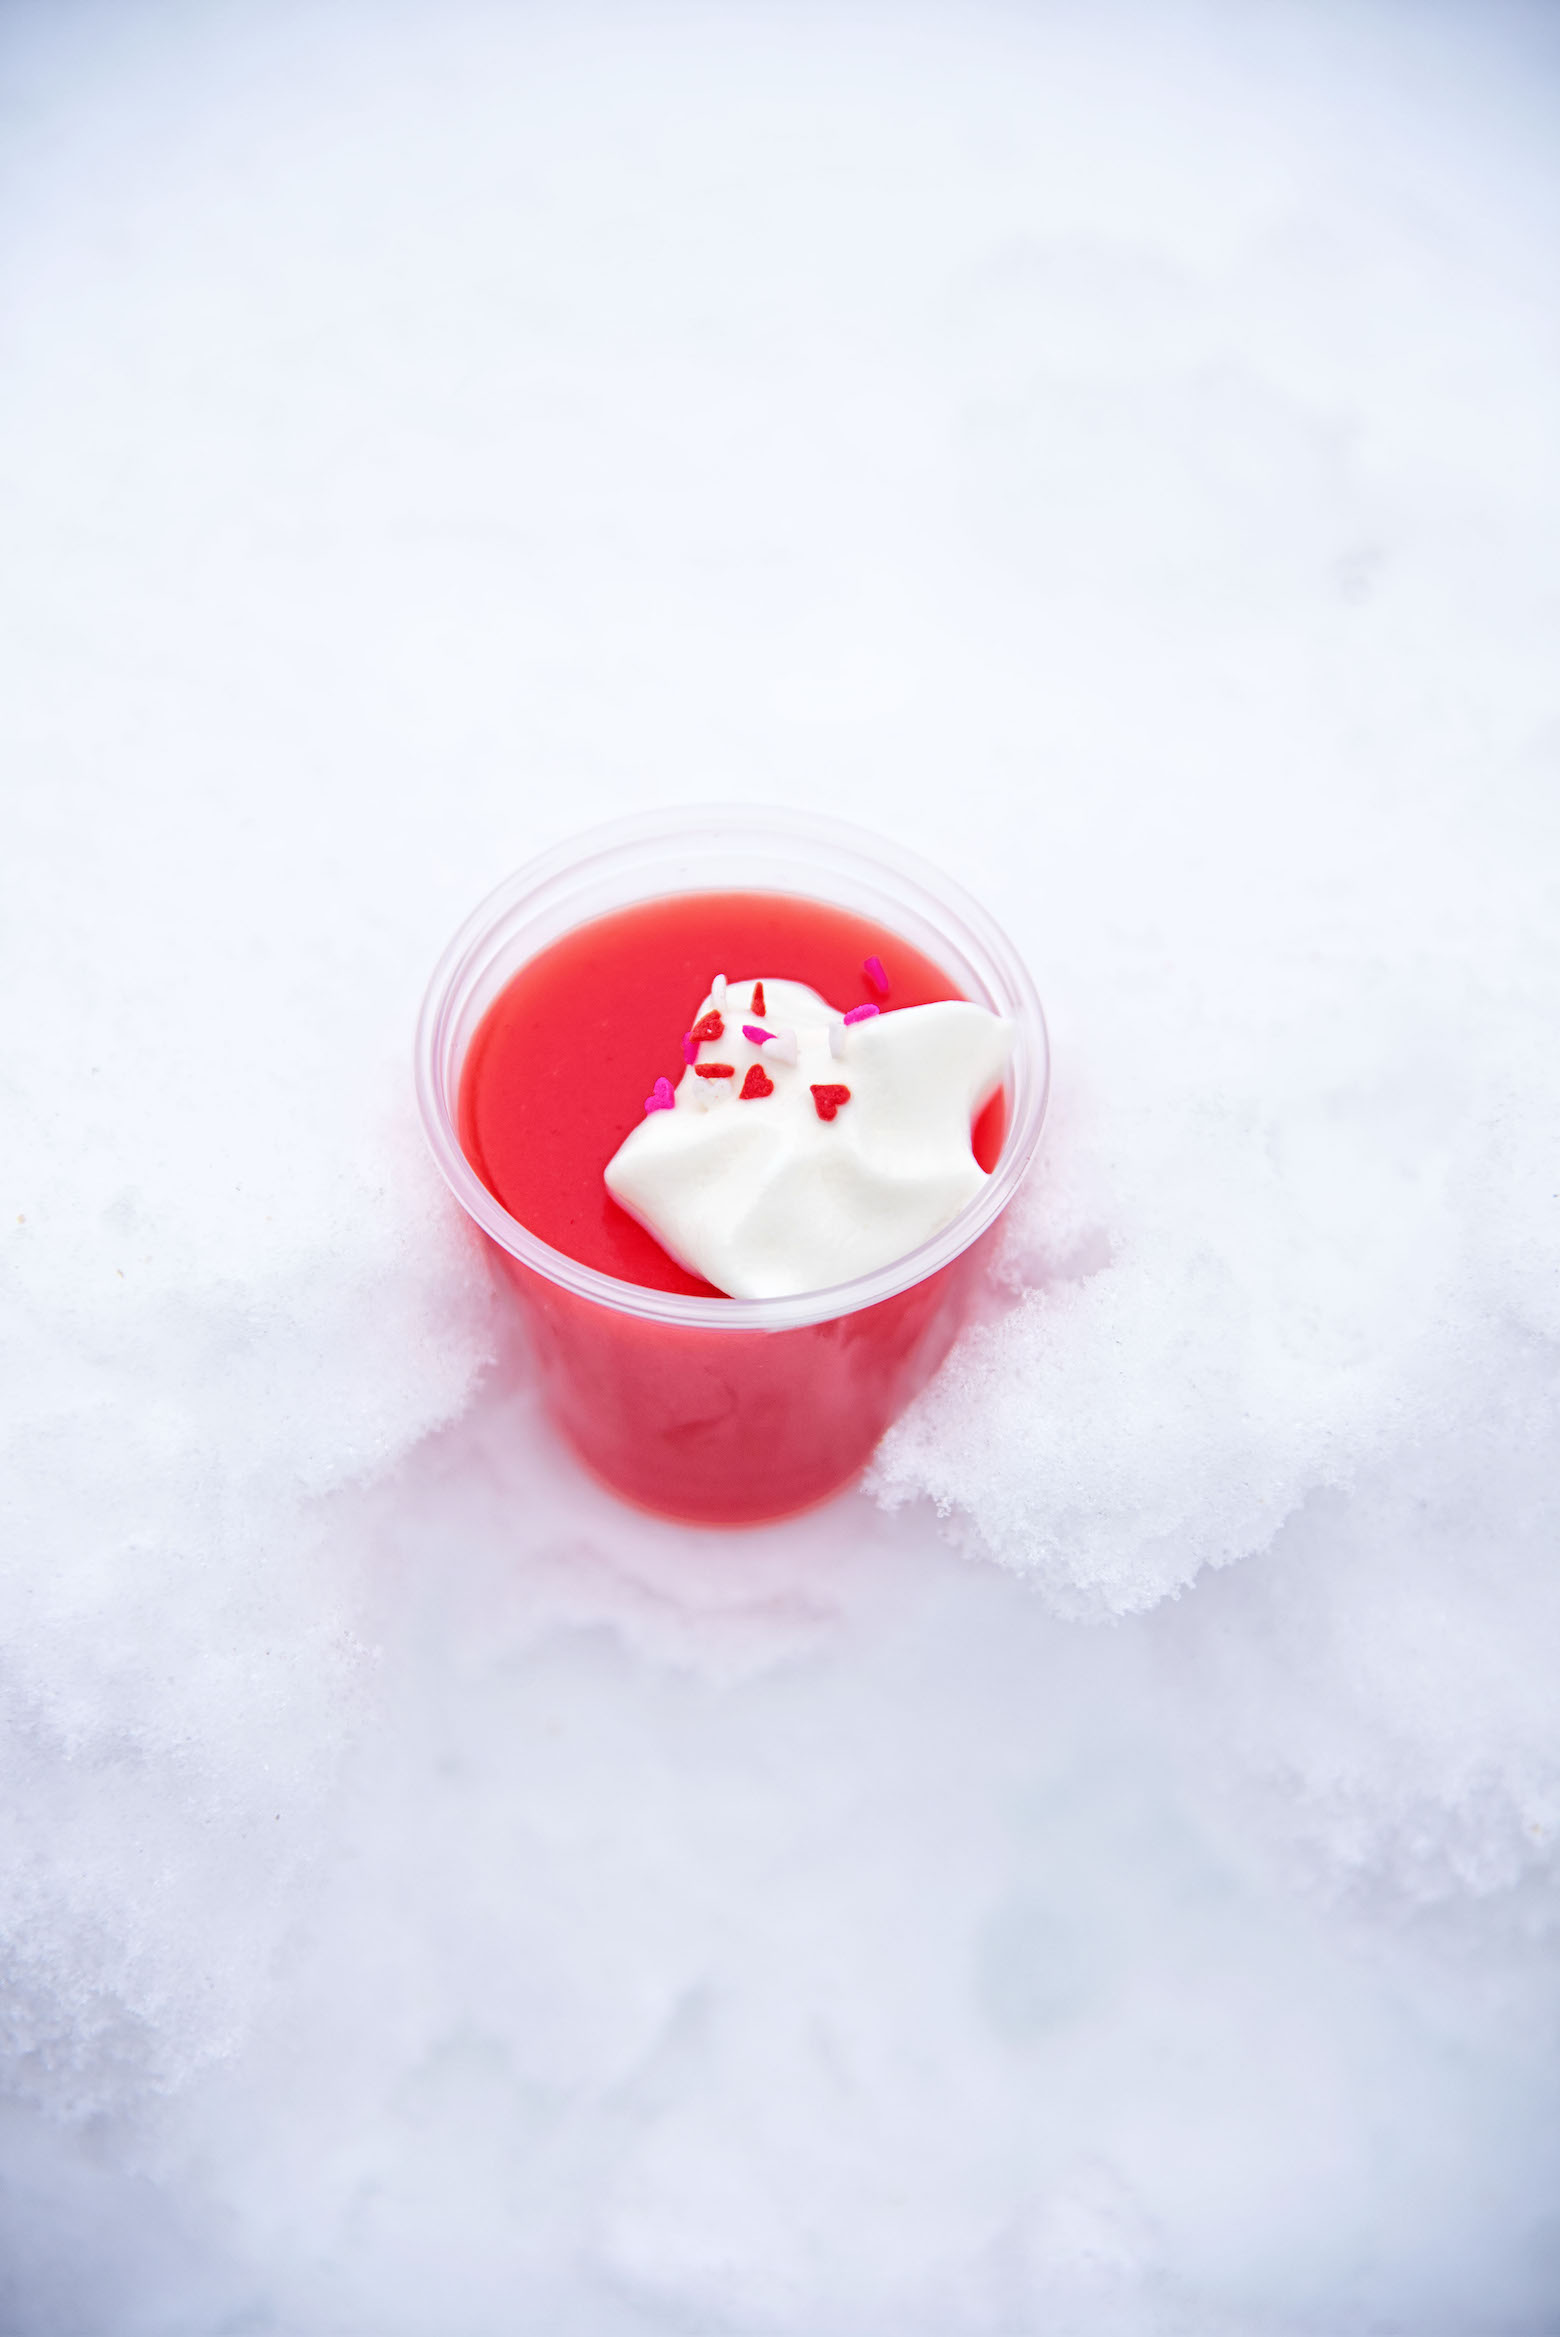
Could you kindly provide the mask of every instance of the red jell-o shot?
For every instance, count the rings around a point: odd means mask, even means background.
[[[841,824],[749,810],[665,814],[592,835],[513,878],[456,938],[433,980],[418,1037],[418,1089],[434,1155],[520,1299],[547,1407],[588,1467],[618,1494],[660,1514],[711,1525],[753,1524],[809,1507],[852,1480],[891,1421],[931,1375],[966,1316],[983,1249],[1034,1148],[1045,1104],[1044,1022],[1022,963],[975,906],[906,856]],[[808,985],[840,1013],[969,998],[1012,1019],[1018,1037],[1010,1077],[971,1131],[976,1159],[990,1174],[977,1201],[909,1258],[831,1290],[781,1299],[731,1300],[686,1270],[608,1194],[602,1172],[638,1120],[729,1050],[683,1039],[717,972],[732,983],[725,1014],[734,1033],[756,1012],[739,979],[766,975]]]

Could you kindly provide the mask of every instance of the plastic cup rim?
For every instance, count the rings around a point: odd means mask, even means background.
[[[414,1077],[420,1117],[435,1163],[466,1214],[498,1247],[545,1280],[614,1312],[702,1331],[785,1330],[843,1317],[898,1295],[950,1264],[1001,1217],[1030,1166],[1042,1131],[1049,1094],[1049,1043],[1043,1007],[1024,961],[995,920],[959,885],[916,854],[852,822],[775,805],[747,803],[688,803],[614,819],[578,833],[522,865],[483,899],[463,922],[438,960],[423,999],[415,1038]],[[649,1289],[585,1265],[541,1240],[507,1211],[475,1172],[462,1149],[445,1077],[451,1026],[463,1006],[473,967],[495,931],[523,902],[560,878],[638,845],[672,843],[679,834],[707,843],[712,830],[783,837],[788,844],[819,843],[917,889],[939,920],[950,921],[988,957],[1011,993],[1003,1008],[1016,1026],[1011,1115],[1001,1156],[981,1191],[938,1233],[891,1263],[830,1288],[767,1299],[713,1298]]]

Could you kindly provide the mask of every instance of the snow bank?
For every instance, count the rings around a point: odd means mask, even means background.
[[[1553,21],[1520,8],[691,11],[162,7],[10,9],[6,14],[1,731],[6,1553],[0,1580],[0,2328],[52,2332],[736,2329],[805,2333],[1537,2332],[1555,2313],[1556,1350],[1556,360],[1546,272],[1557,212]],[[1023,942],[1055,1022],[1056,1116],[989,1315],[878,1457],[875,1494],[758,1538],[693,1537],[614,1511],[539,1428],[484,1272],[420,1152],[406,1065],[419,988],[449,929],[501,874],[569,829],[652,801],[741,794],[851,811],[948,864]]]

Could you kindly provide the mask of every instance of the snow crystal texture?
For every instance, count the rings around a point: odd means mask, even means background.
[[[1545,2337],[1560,2326],[1560,1373],[1560,670],[1560,367],[1551,268],[1560,211],[1560,18],[1507,0],[834,6],[16,0],[0,16],[0,884],[4,1546],[0,1577],[0,2330],[8,2337],[510,2337],[518,2327],[581,2337]],[[483,1262],[424,1156],[409,1096],[408,1041],[426,971],[469,906],[520,861],[597,817],[713,796],[849,811],[957,873],[1022,943],[1053,1018],[1054,1116],[980,1320],[851,1497],[754,1536],[693,1535],[614,1508],[554,1445]]]

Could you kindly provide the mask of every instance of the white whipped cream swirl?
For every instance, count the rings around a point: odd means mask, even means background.
[[[789,1296],[833,1287],[900,1258],[946,1226],[987,1181],[969,1141],[974,1118],[999,1086],[1014,1042],[1011,1023],[972,1003],[952,1001],[883,1012],[850,1023],[807,985],[762,976],[763,1014],[748,1007],[759,977],[716,982],[693,1016],[692,1030],[715,1013],[724,1025],[718,1038],[701,1040],[668,1102],[665,1086],[604,1171],[608,1190],[684,1267],[735,1299]],[[761,1041],[744,1036],[744,1025],[773,1035]]]

